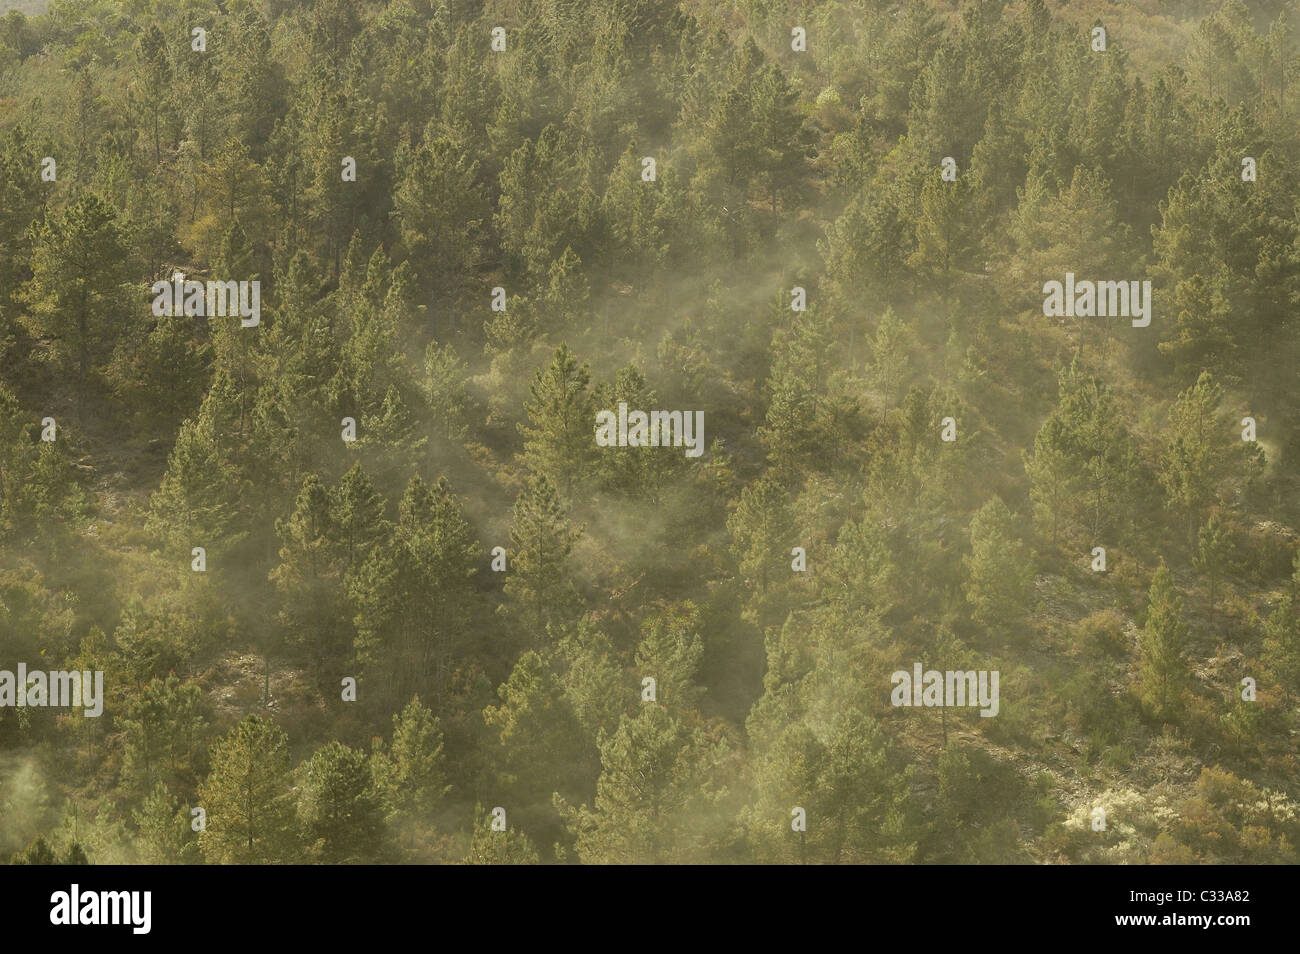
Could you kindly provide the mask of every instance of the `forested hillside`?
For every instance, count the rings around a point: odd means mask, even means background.
[[[0,699],[0,858],[29,863],[435,862],[444,863],[1297,863],[1300,840],[1300,68],[1300,10],[1292,0],[1087,2],[532,0],[53,0],[43,16],[0,16],[0,669],[103,672],[103,714]],[[994,674],[990,705],[938,703],[897,679],[928,671]],[[231,282],[229,308],[213,313],[212,287]]]

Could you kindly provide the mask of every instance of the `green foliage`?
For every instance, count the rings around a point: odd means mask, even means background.
[[[499,745],[496,762],[503,792],[502,803],[513,806],[511,813],[519,825],[547,836],[543,844],[551,844],[561,832],[551,804],[554,796],[569,800],[584,794],[597,773],[595,747],[585,734],[561,682],[539,654],[529,650],[522,655],[506,681],[497,689],[501,704],[484,708],[483,719]]]
[[[299,768],[298,795],[298,817],[303,829],[303,838],[310,856],[326,863],[352,863],[370,861],[382,856],[383,817],[379,799],[375,792],[370,763],[365,754],[332,740],[319,749]]]
[[[751,594],[750,604],[760,619],[775,621],[780,614],[778,598],[769,592],[788,571],[791,545],[795,542],[795,526],[789,507],[789,495],[774,476],[766,475],[743,490],[733,513],[728,517],[727,527],[732,539],[732,553],[737,562],[741,577]]]
[[[1138,512],[1141,466],[1135,442],[1110,387],[1098,378],[1083,375],[1076,361],[1059,376],[1059,404],[1035,435],[1032,456],[1025,455],[1025,468],[1032,481],[1031,495],[1037,523],[1055,545],[1063,529],[1089,549],[1099,542],[1128,534]]]
[[[663,863],[688,860],[700,844],[688,836],[703,823],[712,791],[707,776],[709,753],[705,738],[673,717],[665,707],[647,703],[637,717],[622,716],[617,729],[600,745],[601,770],[592,811],[584,808],[574,820],[577,854],[583,863]]]
[[[198,845],[192,834],[190,813],[178,797],[172,795],[166,785],[160,782],[144,798],[139,809],[133,815],[137,830],[136,843],[142,864],[188,864],[198,861]]]
[[[199,845],[206,860],[217,863],[273,863],[293,856],[296,846],[290,758],[286,734],[270,720],[250,714],[212,747],[210,773],[198,791],[200,802],[207,812],[207,827],[199,834]]]
[[[165,781],[184,777],[200,743],[206,723],[202,710],[203,702],[201,689],[192,683],[184,683],[172,672],[165,679],[155,678],[130,701],[122,723],[125,734],[123,753],[123,777],[137,791],[150,792]]]
[[[1031,607],[1033,579],[1033,555],[1019,538],[1016,519],[1000,498],[993,498],[978,510],[972,518],[970,527],[971,553],[962,559],[965,576],[965,592],[974,619],[988,626],[1019,626]]]
[[[1300,694],[1300,614],[1296,611],[1294,597],[1284,597],[1269,616],[1265,624],[1262,659],[1272,676],[1284,702],[1289,702]]]
[[[244,2],[210,5],[206,56],[189,48],[187,3],[95,1],[0,19],[0,648],[15,661],[105,673],[104,717],[0,705],[0,849],[33,863],[356,862],[1204,863],[1296,860],[1294,738],[1300,681],[1300,577],[1287,578],[1296,542],[1300,253],[1293,4],[1213,3],[631,3]],[[999,716],[891,706],[890,675],[915,665],[1001,672]],[[595,415],[619,407],[704,415],[703,449],[596,446]],[[151,286],[179,273],[194,281],[259,281],[261,320],[153,313]],[[1151,281],[1150,326],[1120,316],[1045,318],[1044,282]],[[1094,54],[1085,37],[1103,5],[1112,49]],[[490,28],[505,23],[508,52],[489,51]],[[1094,804],[1111,810],[1106,833],[1089,827]],[[808,28],[808,51],[791,49],[793,23]],[[1090,572],[1092,548],[1107,548],[1106,573]]]
[[[420,691],[442,705],[454,659],[458,659],[472,621],[483,614],[471,582],[477,568],[477,551],[471,531],[445,478],[432,488],[413,475],[399,503],[396,531],[391,540],[375,541],[368,557],[350,579],[349,597],[354,607],[356,660],[384,702],[393,704]],[[379,527],[368,520],[363,526]]]
[[[594,454],[594,409],[588,389],[590,376],[586,366],[579,366],[575,358],[563,344],[556,352],[549,367],[538,370],[529,391],[531,399],[524,407],[530,424],[518,426],[524,441],[523,463],[532,474],[545,478],[568,498],[573,496],[579,479],[588,468]]]
[[[950,743],[937,760],[938,802],[942,810],[942,830],[952,859],[970,863],[1005,863],[1016,860],[1018,836],[1007,809],[1014,809],[1023,794],[1024,784],[1014,767],[999,763],[981,750]],[[1000,825],[1011,823],[1010,833],[999,830]]]
[[[514,602],[520,619],[533,640],[539,640],[550,624],[574,618],[577,604],[576,590],[567,572],[568,559],[581,532],[570,525],[554,487],[544,474],[531,480],[516,500],[512,514],[509,555],[514,570],[506,581],[506,593]]]
[[[700,613],[690,601],[647,616],[642,626],[643,638],[637,649],[635,659],[638,671],[656,678],[656,698],[670,707],[687,709],[697,707],[704,689],[697,684],[704,648],[698,629]]]
[[[859,711],[848,711],[837,720],[824,740],[800,722],[782,732],[759,762],[758,787],[759,796],[754,816],[762,860],[807,863],[897,863],[912,860],[916,845],[910,841],[905,809],[910,786],[910,772],[899,770],[894,752],[879,723]],[[805,809],[807,831],[795,831],[793,808]]]
[[[37,437],[44,428],[25,412],[14,395],[0,381],[0,538],[29,539],[33,536],[52,537],[61,525],[73,524],[86,513],[86,500],[66,451],[67,436],[65,432],[63,445],[56,439],[52,444]]]
[[[477,865],[517,865],[538,864],[539,855],[530,840],[516,829],[507,828],[503,831],[493,830],[491,813],[485,813],[477,807],[474,814],[477,820],[481,815],[483,819],[475,824],[469,849],[464,859],[464,864]]]
[[[1188,637],[1188,627],[1183,618],[1183,601],[1175,586],[1171,572],[1163,563],[1153,577],[1148,599],[1146,618],[1139,642],[1142,653],[1142,677],[1144,698],[1162,718],[1178,713],[1181,709],[1183,693],[1190,680],[1185,653]]]
[[[84,865],[89,864],[86,854],[80,845],[74,841],[62,855],[58,855],[43,836],[37,836],[25,850],[14,855],[11,860],[11,864],[20,865]]]
[[[1247,452],[1235,450],[1231,439],[1234,430],[1220,407],[1224,392],[1207,370],[1201,374],[1195,385],[1180,394],[1172,409],[1166,448],[1161,458],[1160,480],[1166,492],[1168,505],[1187,518],[1190,538],[1209,507],[1240,487],[1246,476]],[[1235,480],[1238,486],[1230,488],[1225,484]]]
[[[446,783],[447,775],[444,752],[443,734],[438,720],[416,695],[393,719],[392,740],[386,748],[378,739],[371,756],[374,784],[390,819],[400,826],[417,827],[434,812],[452,787]]]
[[[130,277],[128,248],[113,205],[95,193],[85,193],[64,211],[46,217],[32,239],[31,279],[23,291],[36,323],[36,331],[52,341],[54,355],[66,366],[76,371],[78,382],[84,385],[89,374],[106,360],[120,336],[131,323],[126,287]]]

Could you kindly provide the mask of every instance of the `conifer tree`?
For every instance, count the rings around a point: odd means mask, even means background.
[[[616,728],[620,715],[626,711],[633,698],[609,637],[595,628],[588,618],[583,618],[575,630],[564,637],[557,643],[552,665],[557,668],[567,698],[588,737],[596,741]]]
[[[1205,512],[1218,498],[1222,482],[1232,473],[1233,434],[1220,410],[1223,391],[1208,371],[1202,373],[1195,385],[1180,394],[1171,412],[1169,432],[1160,462],[1159,479],[1166,492],[1168,505],[1186,517],[1188,541],[1193,543],[1195,530]]]
[[[279,562],[268,575],[281,599],[278,621],[285,629],[286,643],[297,652],[309,651],[318,664],[327,659],[338,659],[347,647],[347,620],[344,583],[343,541],[335,523],[330,493],[316,474],[309,474],[304,480],[290,514],[276,521],[276,530],[280,541]]]
[[[123,774],[137,790],[146,792],[165,780],[173,780],[190,767],[191,759],[197,752],[206,722],[203,713],[202,692],[196,684],[181,681],[173,672],[164,679],[155,677],[129,703],[122,723],[125,733],[123,756]]]
[[[601,771],[592,813],[581,816],[576,845],[582,863],[664,863],[683,858],[676,846],[692,826],[688,806],[705,798],[701,768],[704,741],[660,705],[646,704],[637,717],[623,716],[616,731],[601,744]]]
[[[392,738],[388,746],[377,744],[371,756],[375,786],[391,824],[398,828],[427,829],[431,817],[451,788],[448,782],[442,730],[439,721],[416,694],[400,713],[393,716]]]
[[[250,714],[212,747],[211,771],[199,791],[200,802],[207,812],[207,827],[199,834],[199,845],[207,861],[226,864],[241,864],[276,862],[293,856],[295,838],[288,742],[284,732],[268,719]]]
[[[8,131],[0,141],[4,144],[0,149],[0,321],[0,337],[7,337],[6,324],[13,316],[12,309],[20,297],[23,282],[28,278],[33,234],[29,227],[37,216],[42,203],[40,193],[30,187],[30,170],[36,166],[38,159],[26,130],[20,125]]]
[[[514,506],[510,528],[510,551],[514,568],[507,578],[505,589],[522,621],[531,632],[532,641],[539,640],[550,623],[566,621],[575,617],[578,601],[576,590],[570,578],[568,559],[581,532],[569,523],[554,488],[544,474],[533,478],[519,495]]]
[[[1294,596],[1285,596],[1265,621],[1262,649],[1262,660],[1266,669],[1275,681],[1284,704],[1289,705],[1300,693],[1300,613],[1296,609]]]
[[[1200,528],[1197,538],[1197,549],[1193,559],[1194,564],[1198,570],[1205,574],[1208,582],[1208,602],[1212,615],[1215,607],[1215,586],[1224,573],[1223,563],[1228,553],[1228,539],[1217,514],[1212,514],[1206,524]]]
[[[972,518],[970,527],[971,553],[962,560],[965,577],[965,593],[975,619],[989,626],[1018,625],[1030,610],[1032,598],[1033,562],[1032,555],[1019,536],[1014,515],[1000,498],[995,497],[982,506]]]
[[[405,156],[393,196],[394,212],[403,242],[413,260],[422,264],[421,286],[444,295],[452,294],[478,265],[483,253],[483,230],[490,217],[490,207],[479,182],[479,164],[465,148],[446,135],[432,136],[429,129],[423,143]]]
[[[763,595],[786,563],[787,546],[794,529],[789,510],[789,497],[777,481],[769,477],[764,477],[743,491],[738,505],[727,524],[733,538],[733,549],[745,579]]]
[[[519,424],[519,431],[524,440],[523,462],[534,475],[544,475],[552,485],[567,497],[571,497],[594,457],[595,442],[594,438],[595,420],[592,398],[588,390],[590,375],[586,364],[579,366],[576,359],[564,344],[555,350],[551,364],[547,368],[538,370],[529,389],[530,399],[525,406],[529,424]]]
[[[79,385],[84,387],[90,373],[104,361],[119,338],[131,324],[124,286],[129,282],[129,251],[112,204],[95,193],[85,192],[66,208],[46,216],[35,235],[31,264],[32,276],[23,293],[41,332],[50,338],[59,357],[76,373]]]
[[[472,839],[463,863],[471,865],[525,865],[538,864],[540,859],[536,849],[530,839],[517,829],[509,827],[502,831],[492,829],[492,815],[476,806]]]
[[[187,555],[193,546],[202,546],[212,555],[235,547],[246,535],[240,498],[243,483],[237,470],[219,446],[212,412],[206,404],[197,417],[182,424],[169,458],[166,474],[151,500],[151,524],[156,534]]]
[[[503,795],[514,807],[514,821],[540,844],[553,844],[561,832],[559,820],[552,806],[552,797],[558,793],[565,801],[586,797],[599,770],[598,755],[591,739],[586,737],[558,678],[537,652],[529,650],[520,657],[506,682],[497,689],[501,704],[484,708],[483,719],[497,739],[496,762]]]
[[[465,365],[451,343],[441,346],[435,341],[430,341],[425,353],[423,391],[438,432],[447,442],[462,440],[467,432],[467,416],[470,406],[470,399],[466,385],[467,373]]]
[[[326,863],[354,863],[374,860],[383,856],[383,840],[385,833],[379,799],[375,792],[370,763],[364,754],[334,740],[319,748],[299,769],[298,812],[308,852]]]
[[[471,631],[471,623],[480,609],[470,581],[477,569],[478,546],[445,479],[431,489],[416,475],[409,481],[399,505],[395,539],[373,547],[348,589],[357,611],[355,618],[357,659],[364,671],[377,677],[379,691],[388,703],[422,692],[438,706],[443,704],[455,659],[459,658]]]
[[[1183,693],[1188,683],[1189,672],[1185,655],[1188,639],[1188,628],[1183,618],[1184,604],[1167,567],[1163,563],[1154,574],[1149,594],[1146,620],[1139,639],[1142,656],[1142,675],[1144,698],[1162,718],[1171,717],[1180,711]]]
[[[385,517],[385,502],[357,461],[342,477],[331,495],[331,521],[338,538],[345,573],[353,571],[389,532],[389,526]]]
[[[164,783],[158,782],[142,801],[139,809],[133,815],[137,830],[136,843],[140,862],[152,865],[175,864],[189,864],[198,861],[197,843],[191,832],[191,816],[179,797],[173,795]]]
[[[692,602],[687,601],[647,616],[642,625],[643,638],[636,650],[637,672],[655,677],[657,685],[656,695],[658,700],[675,712],[694,707],[704,691],[697,682],[705,647],[699,633],[699,611]]]

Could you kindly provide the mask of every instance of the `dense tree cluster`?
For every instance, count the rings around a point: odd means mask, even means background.
[[[0,17],[0,665],[103,670],[108,702],[98,720],[51,708],[0,708],[0,851],[20,862],[1296,862],[1300,835],[1300,486],[1300,134],[1300,11],[1292,0],[1141,2],[518,0],[54,0],[44,15]],[[924,668],[1001,672],[1000,713],[891,706],[890,675]],[[595,413],[619,407],[703,410],[705,451],[596,445]],[[1042,284],[1065,276],[1152,283],[1153,320],[1044,316]],[[261,320],[155,313],[150,286],[177,273],[196,280],[261,282]]]

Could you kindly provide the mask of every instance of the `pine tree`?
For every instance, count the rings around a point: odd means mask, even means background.
[[[463,863],[470,865],[525,865],[538,864],[540,860],[537,851],[528,837],[517,829],[508,827],[503,831],[492,830],[492,816],[476,806],[472,839]]]
[[[276,118],[285,113],[285,86],[282,66],[272,52],[270,27],[259,7],[242,7],[230,20],[230,31],[219,46],[217,75],[220,99],[226,106],[222,114],[229,126],[229,135],[251,146],[256,157],[260,157],[275,126]]]
[[[273,863],[294,856],[294,823],[288,741],[283,731],[270,720],[250,714],[213,747],[211,754],[211,771],[199,790],[200,802],[207,812],[207,827],[200,833],[199,844],[206,861],[225,864]]]
[[[1035,505],[1035,518],[1041,529],[1050,526],[1053,545],[1063,527],[1072,536],[1082,530],[1088,545],[1126,533],[1135,519],[1139,505],[1140,468],[1135,441],[1110,388],[1099,379],[1083,374],[1075,360],[1058,377],[1058,405],[1036,434],[1033,455],[1025,457],[1026,470],[1032,480],[1031,497]]]
[[[742,491],[735,510],[727,520],[727,528],[732,537],[732,551],[746,583],[761,598],[789,567],[789,554],[794,532],[794,522],[790,513],[790,497],[774,478],[766,474]]]
[[[505,585],[506,594],[511,598],[520,619],[536,640],[542,636],[550,624],[572,620],[577,615],[578,595],[571,581],[568,559],[581,532],[570,525],[553,486],[544,474],[533,478],[516,499],[509,532],[512,567]]]
[[[358,461],[342,477],[331,495],[331,521],[339,543],[345,574],[360,566],[378,543],[388,535],[390,528],[385,516],[385,502]]]
[[[820,802],[819,780],[824,771],[825,747],[813,732],[801,721],[785,727],[778,738],[763,752],[754,754],[756,801],[746,819],[756,843],[752,846],[756,859],[765,862],[806,863],[824,858],[820,845],[832,831],[825,821],[828,817]],[[793,826],[795,809],[802,809],[809,828],[797,832]]]
[[[860,520],[847,523],[841,528],[828,562],[831,598],[854,611],[887,613],[899,603],[903,595],[904,586],[897,562],[894,537],[887,514],[873,511],[864,515]]]
[[[1019,536],[1014,515],[1000,498],[994,497],[983,505],[972,518],[970,527],[971,551],[962,561],[965,578],[964,590],[974,619],[989,626],[1017,626],[1023,621],[1031,606],[1034,571],[1032,555]]]
[[[449,442],[463,440],[467,430],[466,422],[470,399],[466,385],[467,377],[466,367],[451,344],[439,346],[436,341],[430,341],[425,353],[423,390],[432,416],[442,437]]]
[[[777,214],[782,204],[790,205],[807,198],[807,165],[805,160],[814,139],[804,128],[798,105],[798,92],[792,88],[780,68],[774,64],[767,64],[753,84],[751,95],[753,118],[752,136],[757,152],[755,159],[758,177],[764,183],[773,216]]]
[[[590,375],[586,364],[580,366],[565,344],[555,350],[550,367],[538,370],[529,389],[530,399],[525,405],[528,423],[517,425],[524,442],[523,464],[535,475],[543,475],[567,497],[572,498],[579,481],[591,469],[595,448],[594,434],[595,420],[592,398],[588,390]]]
[[[171,429],[196,412],[206,388],[210,346],[195,341],[191,332],[193,319],[186,315],[162,316],[132,357],[128,380],[120,383],[119,390],[135,405],[142,430]]]
[[[1049,536],[1053,548],[1057,545],[1061,519],[1081,477],[1067,448],[1066,424],[1058,418],[1052,416],[1044,423],[1035,436],[1032,455],[1028,453],[1023,454],[1025,470],[1031,480],[1030,496],[1033,503],[1035,522],[1042,528],[1050,528]]]
[[[1044,174],[1031,171],[1019,196],[1019,203],[1010,225],[1016,244],[1016,251],[1006,276],[1021,288],[1030,287],[1039,288],[1045,274],[1057,274],[1059,262],[1068,262],[1077,276],[1107,275],[1123,269],[1130,258],[1130,231],[1119,219],[1118,209],[1108,181],[1099,171],[1077,166],[1068,184],[1062,184],[1059,194],[1053,195]],[[1077,356],[1084,357],[1088,324],[1098,324],[1104,336],[1108,335],[1106,319],[1076,318]]]
[[[247,536],[241,499],[244,482],[219,445],[213,413],[206,404],[198,416],[182,425],[168,460],[167,470],[159,487],[151,499],[150,525],[155,533],[181,552],[188,554],[193,546],[203,546],[211,556],[231,549]],[[209,402],[214,392],[209,391]]]
[[[367,674],[374,676],[381,699],[393,704],[420,691],[438,707],[443,705],[453,667],[471,631],[471,622],[481,610],[470,580],[477,570],[478,547],[446,480],[429,489],[418,477],[412,477],[400,501],[396,537],[372,549],[348,589],[355,608],[357,660]]]
[[[1228,554],[1228,539],[1217,514],[1212,514],[1207,522],[1198,532],[1197,547],[1193,560],[1195,567],[1207,576],[1208,586],[1208,602],[1212,618],[1215,608],[1215,589],[1217,581],[1223,576],[1224,562]]]
[[[451,788],[447,781],[447,767],[443,749],[443,735],[439,720],[416,696],[393,719],[392,739],[388,746],[377,745],[371,756],[375,787],[381,798],[390,823],[399,829],[418,830],[427,828],[431,817]]]
[[[161,151],[164,117],[164,113],[169,112],[171,105],[169,101],[173,79],[171,67],[167,57],[165,36],[157,23],[152,25],[140,35],[136,48],[136,54],[140,62],[140,75],[138,86],[149,120],[155,166],[161,164]]]
[[[924,183],[920,198],[920,213],[916,225],[916,248],[909,260],[909,265],[936,281],[946,309],[951,307],[951,299],[960,273],[980,270],[978,227],[981,197],[969,178],[960,177],[954,182],[945,182],[934,174]]]
[[[1187,685],[1189,673],[1185,653],[1188,640],[1188,628],[1183,619],[1183,601],[1175,586],[1172,575],[1163,562],[1154,575],[1149,594],[1146,622],[1139,639],[1142,656],[1142,680],[1145,699],[1162,718],[1168,718],[1180,711],[1183,693]]]
[[[876,383],[882,398],[882,420],[898,402],[901,388],[906,385],[909,371],[909,337],[906,328],[892,308],[887,307],[879,320],[876,333],[871,343],[868,371],[871,380]]]
[[[838,717],[828,743],[819,785],[822,796],[823,825],[827,825],[825,847],[832,862],[902,862],[910,859],[915,847],[908,839],[903,810],[910,793],[910,772],[893,764],[892,749],[881,732],[878,723],[860,711],[848,710]]]
[[[656,270],[662,263],[667,238],[659,210],[663,199],[663,185],[656,172],[656,188],[648,188],[641,178],[642,160],[647,153],[634,142],[629,142],[611,172],[604,192],[603,213],[613,240],[605,254],[612,276],[629,284],[636,292],[649,291]],[[570,248],[567,253],[576,257]]]
[[[191,832],[191,816],[179,797],[173,795],[164,783],[158,782],[142,802],[139,809],[132,813],[137,830],[135,842],[141,862],[149,865],[188,864],[198,861],[197,843]]]
[[[495,758],[504,802],[514,806],[512,813],[515,823],[540,844],[553,844],[561,834],[560,822],[551,805],[555,793],[564,799],[586,798],[600,768],[594,741],[585,735],[559,680],[537,651],[529,650],[520,657],[506,682],[497,689],[501,704],[484,708],[483,719],[497,739]]]
[[[41,207],[41,194],[30,186],[30,170],[37,165],[38,159],[24,127],[20,125],[8,131],[0,141],[3,145],[0,149],[0,341],[8,337],[7,324],[21,293],[23,282],[30,277],[28,270],[35,231],[30,228]]]
[[[1195,530],[1205,512],[1218,496],[1220,486],[1230,470],[1231,434],[1219,409],[1223,391],[1209,372],[1203,372],[1195,385],[1180,394],[1171,412],[1169,429],[1165,450],[1160,461],[1160,481],[1166,492],[1168,505],[1186,515],[1188,540],[1194,542]]]
[[[202,692],[196,684],[183,682],[172,672],[165,679],[154,678],[129,703],[122,724],[125,734],[123,750],[123,775],[137,791],[147,792],[165,779],[173,780],[190,767],[191,759],[196,753],[206,722],[203,713]]]
[[[1269,616],[1265,624],[1261,658],[1267,671],[1272,677],[1280,692],[1284,705],[1290,705],[1291,701],[1300,696],[1300,612],[1297,612],[1294,597],[1288,596],[1283,598]]]
[[[601,771],[592,813],[580,813],[576,847],[584,864],[637,863],[665,863],[681,859],[677,844],[689,844],[687,833],[699,822],[689,817],[691,801],[705,799],[700,771],[704,742],[661,706],[648,703],[637,717],[623,716],[616,731],[601,744]]]
[[[336,407],[358,420],[378,414],[389,388],[395,385],[404,393],[412,390],[401,345],[404,330],[411,323],[413,290],[410,270],[405,263],[390,271],[387,256],[381,247],[371,257],[355,310],[346,314],[347,336],[341,350],[341,365],[330,385]]]
[[[699,633],[700,618],[698,608],[690,600],[647,616],[642,625],[642,639],[636,650],[637,672],[656,679],[658,700],[676,713],[696,706],[704,691],[698,682],[705,647]]]
[[[359,423],[361,436],[357,442],[358,449],[370,452],[375,459],[373,466],[385,486],[401,474],[409,473],[421,450],[426,446],[428,439],[418,435],[416,420],[396,385],[390,385],[378,410],[372,415],[363,415]]]
[[[279,562],[268,575],[282,601],[276,618],[285,631],[285,643],[296,651],[309,648],[318,665],[325,660],[338,660],[347,647],[348,639],[345,606],[343,539],[335,523],[330,493],[316,474],[309,474],[304,480],[290,514],[275,523],[280,543]]]
[[[398,182],[393,196],[394,212],[402,239],[413,261],[421,263],[421,284],[428,291],[451,296],[478,265],[483,255],[484,227],[490,217],[490,207],[479,182],[479,164],[465,148],[446,135],[430,136],[427,129],[425,141],[399,161]]]
[[[13,393],[0,381],[0,540],[11,539],[27,540],[74,527],[86,511],[86,503],[66,451],[67,439],[52,444],[36,440],[37,425],[30,414],[24,410]]]
[[[902,207],[902,199],[887,192],[882,196],[876,188],[864,187],[849,203],[845,210],[826,228],[826,238],[819,244],[826,263],[826,282],[835,299],[845,302],[860,302],[870,311],[878,311],[892,303],[899,304],[912,283],[908,262],[915,243],[913,223]]]
[[[789,332],[779,333],[773,343],[772,369],[765,388],[770,399],[764,423],[758,434],[773,464],[772,473],[790,475],[826,462],[828,448],[834,444],[821,426],[820,413],[825,411],[824,375],[829,330],[825,320],[815,309],[801,315]]]
[[[385,832],[379,799],[375,793],[370,764],[365,754],[334,740],[319,748],[299,769],[298,811],[309,853],[326,863],[358,863],[382,858]]]
[[[274,207],[270,197],[270,184],[263,168],[253,157],[251,149],[240,140],[230,139],[208,161],[201,163],[196,188],[197,214],[192,228],[193,242],[208,257],[213,257],[221,251],[230,228],[236,223],[245,233],[260,234],[268,230],[269,212]]]
[[[12,856],[10,863],[16,865],[54,865],[59,862],[53,849],[43,835],[39,835],[21,852],[17,852]]]
[[[642,499],[657,503],[662,487],[683,470],[685,458],[676,453],[670,454],[658,447],[607,447],[598,449],[595,465],[604,486],[634,500]],[[626,403],[629,410],[644,410],[660,406],[657,394],[647,383],[639,368],[629,365],[619,369],[612,384],[597,386],[593,396],[595,407],[616,412],[620,403]]]
[[[610,638],[595,628],[588,618],[583,618],[573,632],[568,634],[557,643],[552,665],[558,669],[566,696],[587,736],[597,741],[605,734],[613,731],[634,697],[628,690],[623,668],[616,655]]]
[[[78,385],[84,388],[91,371],[105,360],[114,345],[132,324],[124,287],[130,279],[127,242],[121,231],[113,205],[95,193],[85,192],[64,210],[49,214],[36,232],[31,263],[32,277],[24,289],[24,298],[30,306],[40,333],[49,337],[59,358],[77,372]]]

